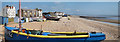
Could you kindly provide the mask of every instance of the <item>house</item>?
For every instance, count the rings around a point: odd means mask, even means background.
[[[14,6],[5,5],[7,6],[5,7],[4,7],[2,11],[3,15],[3,17],[14,18],[16,15],[16,11],[14,10],[16,10]]]
[[[41,17],[43,17],[42,10],[40,9],[38,9],[38,13],[39,17],[43,18]]]
[[[21,9],[21,17],[33,17],[37,16],[36,11],[37,10],[31,9]],[[18,16],[19,14],[19,9],[18,11]]]
[[[42,17],[42,10],[40,9],[36,10],[38,9],[21,9],[21,17],[28,17],[26,18],[31,17]],[[19,15],[19,11],[18,9],[18,13]]]
[[[62,12],[49,12],[47,13],[42,13],[45,15],[46,14],[50,14],[52,16],[63,16],[65,14]]]
[[[63,16],[65,14],[62,12],[55,12],[55,15],[59,16]]]

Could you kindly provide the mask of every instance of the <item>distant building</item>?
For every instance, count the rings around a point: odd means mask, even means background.
[[[37,16],[36,11],[37,10],[31,9],[21,9],[21,17],[33,17]],[[19,14],[19,9],[18,11],[18,16]]]
[[[63,16],[65,14],[62,12],[55,12],[55,15],[59,16]]]
[[[24,17],[42,17],[42,10],[41,9],[35,10],[37,9],[21,9],[21,16]],[[18,16],[19,14],[19,9],[18,11]]]
[[[40,8],[38,11],[39,17],[43,18],[41,17],[43,17],[42,10]]]
[[[51,16],[55,16],[55,12],[48,12]]]
[[[53,16],[63,16],[65,14],[62,12],[49,12],[47,13]]]
[[[55,12],[55,14],[57,17],[58,18],[63,18],[61,17],[65,14],[62,12]]]
[[[14,18],[16,15],[15,9],[16,10],[14,6],[5,5],[7,6],[5,7],[4,7],[2,11],[3,15],[3,17],[5,17]]]
[[[47,13],[43,13],[44,17],[45,16],[48,14],[52,17],[63,18],[61,17],[65,14],[62,12],[49,12]]]

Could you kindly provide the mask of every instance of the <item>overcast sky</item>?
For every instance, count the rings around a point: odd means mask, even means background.
[[[21,0],[23,2],[119,2],[120,0],[28,0],[30,1],[26,0]],[[0,0],[0,1],[5,2],[18,2],[19,0]]]

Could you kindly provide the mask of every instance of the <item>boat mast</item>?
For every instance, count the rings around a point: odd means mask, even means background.
[[[21,0],[19,0],[19,30],[21,30]]]

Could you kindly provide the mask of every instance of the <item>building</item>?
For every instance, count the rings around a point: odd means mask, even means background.
[[[37,11],[39,16],[40,17],[42,18],[43,17],[42,10],[40,9]]]
[[[49,16],[51,17],[62,18],[63,15],[64,17],[64,13],[62,12],[47,12],[49,13],[44,13],[42,14],[46,17],[50,17]]]
[[[55,12],[55,15],[59,16],[63,16],[65,14],[62,12]]]
[[[50,14],[52,16],[63,16],[65,14],[62,12],[48,12],[47,14]],[[43,13],[45,14],[47,13]]]
[[[61,17],[65,14],[62,12],[54,12],[54,13],[57,17],[58,18],[63,18]]]
[[[36,14],[36,10],[32,9],[21,9],[21,17],[33,17],[38,16]],[[18,16],[19,14],[19,9],[18,11]]]
[[[5,5],[7,6],[5,7],[4,7],[2,11],[3,15],[3,17],[14,18],[16,15],[16,11],[14,10],[16,10],[14,6]]]
[[[21,9],[21,17],[42,17],[42,10],[40,9]],[[19,9],[18,11],[18,16],[19,14]]]

